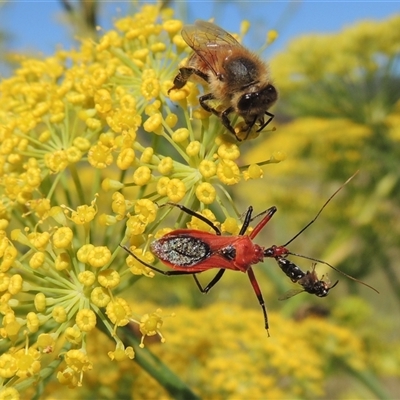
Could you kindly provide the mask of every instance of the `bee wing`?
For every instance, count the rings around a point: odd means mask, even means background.
[[[295,289],[292,289],[288,291],[277,299],[281,301],[286,300],[300,293],[304,292],[304,290],[299,288]]]
[[[217,76],[220,68],[218,60],[220,59],[219,53],[221,52],[222,48],[226,49],[233,46],[236,47],[242,47],[238,41],[226,31],[214,24],[203,20],[197,20],[194,25],[188,25],[184,27],[181,34],[184,40],[209,67]]]

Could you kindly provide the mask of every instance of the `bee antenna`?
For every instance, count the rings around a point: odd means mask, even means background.
[[[333,193],[323,205],[314,218],[304,227],[293,237],[286,243],[281,247],[285,247],[292,242],[300,235],[311,225],[315,222],[321,213],[328,204],[344,186],[349,182],[358,174],[359,170],[358,170],[349,178]]]
[[[373,287],[362,281],[357,279],[338,269],[327,262],[321,260],[306,256],[294,253],[289,252],[288,254],[296,256],[313,261],[324,264],[328,266],[337,272],[356,282],[361,284],[371,289],[377,293],[379,294],[379,291]],[[337,281],[334,286],[339,282]]]

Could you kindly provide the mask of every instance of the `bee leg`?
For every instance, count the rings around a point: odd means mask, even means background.
[[[264,123],[264,118],[263,116],[260,120],[260,128],[256,131],[258,132],[262,131],[272,120],[274,118],[274,114],[270,113],[267,111],[264,113],[269,117],[267,121],[265,122]]]
[[[199,102],[202,107],[207,111],[212,113],[217,116],[220,117],[220,113],[215,109],[208,105],[206,102],[207,101],[215,99],[214,95],[211,93],[209,93],[205,95],[199,97]]]
[[[202,72],[193,68],[189,67],[183,67],[179,69],[179,72],[176,77],[175,77],[173,82],[174,86],[168,90],[168,93],[172,90],[176,89],[180,89],[185,85],[192,74],[196,74],[197,75],[201,78],[208,82],[208,76]]]
[[[200,105],[207,111],[212,113],[220,118],[224,126],[239,140],[237,137],[235,132],[231,125],[229,120],[227,116],[229,114],[233,111],[233,108],[231,107],[221,113],[207,104],[207,101],[215,99],[214,95],[211,92],[207,94],[200,97],[199,98]]]
[[[228,120],[228,115],[234,111],[233,107],[229,107],[229,108],[222,112],[220,115],[221,120],[224,126],[235,136],[238,141],[241,141],[241,139],[237,136],[235,131],[231,124],[229,118]]]
[[[251,131],[251,130],[255,124],[257,120],[257,117],[253,117],[255,118],[251,120],[245,119],[246,126],[244,130],[242,130],[246,132],[246,136],[245,136],[244,140],[247,140],[248,137]],[[259,130],[256,131],[259,132]]]

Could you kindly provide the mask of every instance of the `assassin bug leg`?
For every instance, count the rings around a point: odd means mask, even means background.
[[[257,298],[262,309],[265,323],[265,328],[268,332],[269,327],[267,313],[264,300],[253,270],[250,266],[247,271],[248,276]],[[175,206],[179,208],[190,215],[200,219],[206,223],[216,231],[217,235],[221,235],[220,230],[210,221],[202,215],[181,205],[173,203],[166,203]],[[197,279],[196,275],[193,275],[197,285],[203,293],[207,293],[221,278],[225,272],[226,269],[220,269],[216,275],[207,286],[203,289]],[[245,215],[244,220],[238,236],[243,236],[249,226],[252,219],[253,208],[251,205]],[[268,222],[276,211],[276,207],[272,207],[260,214],[267,214],[258,225],[262,225],[262,228]]]
[[[198,213],[182,205],[170,202],[167,202],[159,207],[163,207],[166,205],[170,205],[176,207],[180,209],[187,214],[199,219],[204,222],[208,225],[215,231],[218,236],[221,236],[221,232],[219,228],[215,225],[209,219]],[[202,293],[208,293],[211,289],[222,277],[226,269],[220,269],[214,278],[210,282],[210,283],[206,285],[204,290],[197,278],[195,274],[192,275],[198,287]]]
[[[244,235],[252,219],[253,208],[249,207],[244,218],[243,224],[238,235],[234,236],[223,236],[218,227],[202,215],[183,206],[173,203],[166,203],[180,209],[184,212],[205,222],[214,230],[216,234],[190,229],[178,229],[166,234],[151,244],[152,252],[166,265],[173,269],[173,271],[163,271],[143,261],[127,248],[122,246],[127,252],[144,265],[155,271],[167,276],[180,275],[193,275],[196,284],[201,292],[206,293],[220,280],[226,269],[245,272],[248,276],[262,310],[266,329],[269,329],[266,307],[261,291],[251,266],[263,261],[263,248],[253,243],[252,239],[271,218],[276,211],[276,207],[272,207],[260,215],[266,214],[256,227],[256,232],[249,235]],[[212,268],[220,268],[210,283],[203,288],[197,278],[197,274]]]
[[[221,230],[208,219],[202,215],[182,205],[177,204],[175,203],[169,202],[164,204],[160,208],[166,205],[170,205],[180,209],[187,214],[197,218],[201,220],[210,226],[215,231],[217,235],[221,235]],[[224,274],[226,270],[221,268],[216,275],[204,289],[201,286],[195,275],[193,275],[197,285],[202,293],[208,293],[215,284],[221,279]],[[242,226],[239,232],[239,236],[244,235],[252,220],[253,207],[249,206],[248,210],[246,212]],[[272,214],[268,216],[263,224],[263,226],[269,221],[272,216],[276,211],[276,207],[271,207],[271,208],[257,215],[258,216],[263,215],[267,213],[272,211]],[[256,291],[257,298],[259,297]],[[251,281],[251,282],[253,286],[253,282]]]
[[[204,222],[208,225],[215,231],[217,235],[221,235],[221,233],[220,229],[207,218],[205,217],[201,214],[194,211],[190,209],[185,206],[175,203],[169,202],[166,203],[158,206],[160,207],[160,208],[165,206],[168,205],[178,208],[187,214],[197,218]]]

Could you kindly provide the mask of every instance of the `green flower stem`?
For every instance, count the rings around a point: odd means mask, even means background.
[[[135,356],[134,360],[160,384],[175,400],[198,400],[201,398],[194,393],[191,389],[158,358],[151,351],[146,348],[140,348],[139,345],[140,341],[132,332],[129,328],[129,326],[118,328],[118,335],[126,347],[128,346],[132,346],[135,352]],[[106,327],[99,321],[98,327],[107,334]]]
[[[393,291],[393,293],[397,298],[400,302],[400,283],[397,277],[397,275],[396,271],[392,268],[392,264],[388,259],[387,261],[384,265],[386,267],[382,269],[385,275],[387,276],[388,280],[388,284],[392,287]]]
[[[353,368],[349,365],[339,358],[336,358],[336,362],[345,370],[354,377],[366,387],[375,395],[377,399],[384,400],[394,398],[387,393],[375,374],[374,374],[369,370],[360,371]]]

